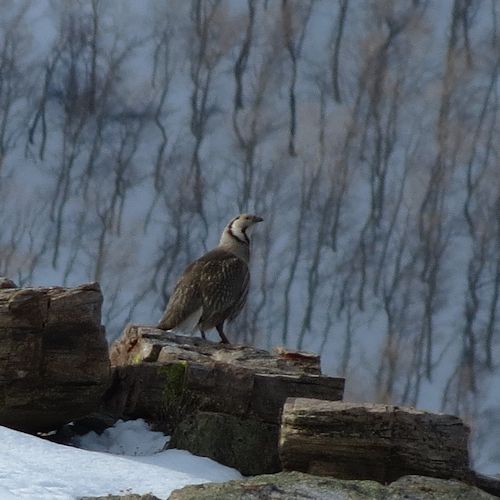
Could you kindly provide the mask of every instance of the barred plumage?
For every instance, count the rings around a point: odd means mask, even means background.
[[[177,283],[167,305],[166,310],[157,327],[166,330],[177,330],[189,332],[198,327],[205,338],[204,331],[216,327],[223,343],[230,343],[223,331],[224,320],[232,320],[239,314],[245,303],[248,292],[249,278],[248,262],[250,254],[249,250],[250,242],[249,238],[250,228],[256,223],[262,221],[262,218],[247,214],[243,214],[231,220],[225,228],[218,246],[188,266]]]

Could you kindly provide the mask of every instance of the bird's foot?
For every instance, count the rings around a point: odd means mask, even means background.
[[[226,344],[230,344],[230,343],[223,330],[223,322],[216,325],[216,328],[218,332],[221,339],[221,343]]]

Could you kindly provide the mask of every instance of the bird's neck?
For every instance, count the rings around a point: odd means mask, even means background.
[[[231,253],[241,259],[248,264],[250,256],[250,241],[246,233],[234,227],[229,226],[225,228],[219,243],[219,247]]]

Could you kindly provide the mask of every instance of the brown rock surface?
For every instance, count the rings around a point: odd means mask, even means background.
[[[121,338],[114,343],[111,349],[111,361],[115,366],[113,384],[106,397],[106,409],[121,417],[141,417],[153,422],[161,429],[172,433],[171,446],[186,449],[194,453],[211,457],[248,475],[280,470],[278,454],[278,438],[282,407],[288,397],[310,396],[319,398],[337,400],[343,396],[344,379],[321,376],[319,357],[303,353],[279,352],[274,354],[248,346],[218,344],[191,337],[175,336],[151,327],[132,325],[127,328]]]
[[[458,417],[441,414],[435,414],[410,408],[386,405],[337,402],[300,398],[291,398],[286,402],[283,412],[280,440],[280,457],[285,470],[296,470],[321,475],[328,475],[348,479],[373,479],[383,483],[391,482],[404,475],[415,474],[472,481],[469,468],[468,443],[469,430]]]
[[[92,283],[73,288],[52,287],[44,288],[0,288],[0,424],[29,432],[53,429],[66,422],[95,410],[109,383],[110,369],[107,344],[101,322],[102,295],[98,284]]]
[[[17,288],[17,286],[13,281],[8,278],[1,276],[0,277],[0,289],[6,289]]]

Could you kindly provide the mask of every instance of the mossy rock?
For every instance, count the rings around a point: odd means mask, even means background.
[[[179,362],[164,364],[158,368],[159,374],[165,379],[164,392],[165,401],[168,403],[172,402],[177,403],[182,396],[184,391],[187,365],[187,361],[179,361]]]
[[[132,365],[137,365],[142,362],[142,360],[143,358],[141,353],[139,352],[133,355],[131,362]]]
[[[168,447],[185,449],[197,455],[207,456],[228,466],[237,468],[244,475],[262,474],[264,472],[281,470],[277,445],[279,433],[279,427],[274,424],[270,424],[251,419],[243,418],[221,413],[197,411],[186,417],[175,429]]]
[[[297,472],[282,472],[276,474],[259,476],[246,480],[238,480],[218,484],[214,483],[189,486],[173,491],[168,500],[262,500],[271,498],[275,500],[301,499],[330,500],[334,499],[351,500],[401,500],[405,499],[420,500],[484,500],[497,498],[474,487],[455,480],[446,480],[420,476],[405,476],[387,486],[374,481],[350,480],[341,480],[329,477],[323,477]]]
[[[78,500],[159,500],[161,499],[149,493],[143,495],[135,494],[113,495],[102,496],[96,497],[82,497]]]
[[[159,420],[162,423],[161,430],[170,433],[174,430],[177,425],[185,416],[190,410],[190,393],[187,391],[185,382],[186,378],[187,362],[183,361],[173,363],[163,364],[157,368],[157,373],[161,383],[160,387],[161,393],[161,402],[159,402],[160,411]]]

